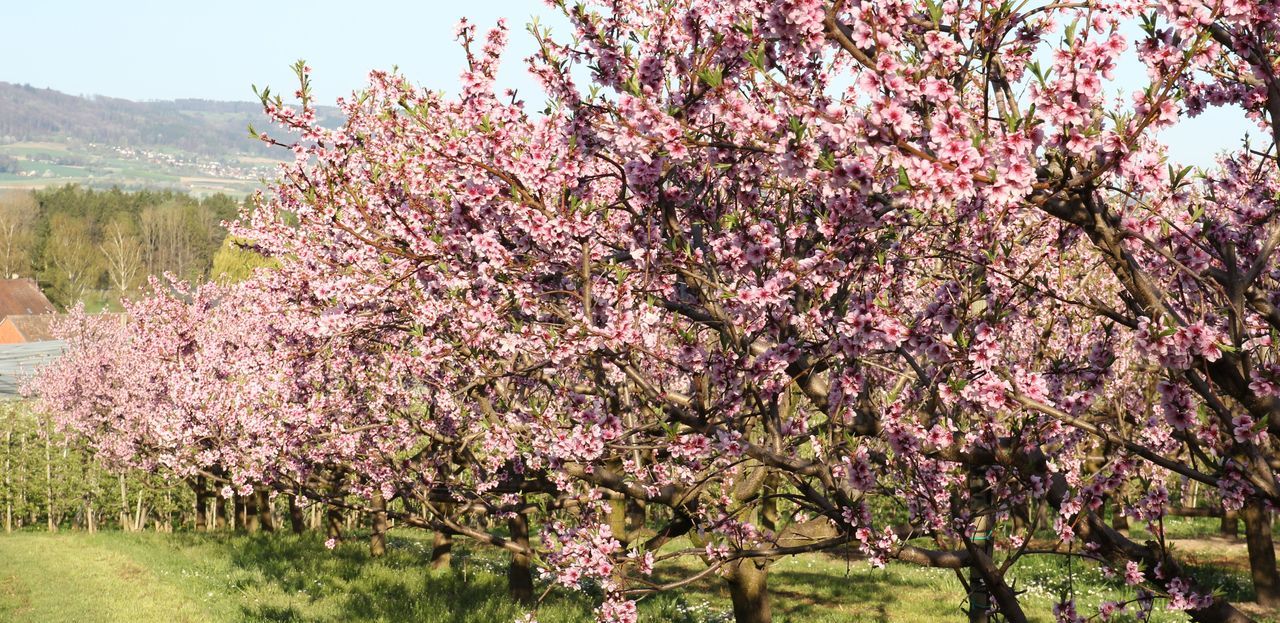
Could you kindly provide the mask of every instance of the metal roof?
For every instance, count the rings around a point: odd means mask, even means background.
[[[0,344],[0,398],[15,398],[20,396],[19,391],[20,385],[30,378],[39,367],[55,360],[61,356],[64,348],[64,342],[60,340],[10,344]]]

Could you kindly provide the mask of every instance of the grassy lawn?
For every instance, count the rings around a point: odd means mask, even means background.
[[[306,621],[319,622],[411,621],[430,623],[493,623],[513,621],[522,610],[505,597],[505,560],[501,553],[456,546],[453,569],[433,573],[427,569],[430,541],[420,532],[396,531],[391,538],[389,555],[370,561],[364,542],[352,541],[329,552],[317,537],[284,535],[244,536],[189,534],[66,533],[54,535],[29,532],[0,537],[0,621],[19,623],[98,622]],[[822,554],[783,559],[774,566],[770,581],[776,623],[963,621],[963,590],[953,572],[897,565],[875,570],[863,561]],[[1130,595],[1089,566],[1046,559],[1028,559],[1012,572],[1033,621],[1051,621],[1050,606],[1070,583],[1083,605]],[[721,623],[730,622],[728,595],[720,581],[712,577],[681,592],[650,597],[641,602],[642,622]],[[594,600],[588,595],[552,592],[538,613],[541,623],[589,622]],[[1214,560],[1214,568],[1203,568],[1197,573],[1236,598],[1248,598],[1247,571]],[[669,580],[699,568],[689,561],[683,569],[659,569],[659,579]],[[1157,613],[1155,621],[1186,621],[1180,614]]]

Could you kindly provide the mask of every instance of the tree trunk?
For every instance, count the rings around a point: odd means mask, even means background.
[[[440,530],[435,530],[433,537],[432,550],[430,568],[434,570],[445,569],[449,569],[451,562],[452,536],[449,534]]]
[[[627,512],[625,500],[620,498],[607,500],[609,508],[609,524],[610,530],[614,538],[619,541],[620,545],[625,550],[629,542],[629,532],[627,528]]]
[[[335,506],[329,505],[327,511],[326,517],[327,529],[326,533],[328,538],[338,542],[342,542],[342,526],[343,518],[341,509]]]
[[[6,533],[11,533],[13,529],[13,492],[11,472],[12,436],[12,421],[10,421],[10,429],[6,431],[5,448],[5,465],[4,476],[6,508],[5,513],[5,529]]]
[[[647,514],[646,507],[643,503],[629,497],[626,502],[627,516],[627,526],[629,530],[638,535],[647,528]]]
[[[1270,513],[1258,500],[1251,500],[1241,509],[1240,514],[1245,524],[1246,538],[1251,574],[1257,602],[1264,607],[1280,607],[1280,576],[1277,572],[1276,560],[1272,535]]]
[[[731,596],[735,623],[771,623],[771,608],[767,585],[767,567],[758,565],[756,560],[743,559],[726,566],[729,571],[725,576]]]
[[[137,493],[136,511],[134,521],[134,530],[140,532],[144,531],[145,527],[145,520],[143,498],[143,491],[140,489]]]
[[[219,531],[227,529],[230,518],[229,500],[220,495],[216,495],[213,500],[213,510],[215,526]]]
[[[207,508],[208,491],[206,477],[202,475],[196,477],[193,487],[195,495],[194,516],[194,520],[195,530],[199,532],[207,531],[208,527]]]
[[[47,525],[48,531],[52,533],[57,531],[57,523],[55,518],[53,485],[51,451],[51,439],[49,435],[45,435],[45,454],[47,509]]]
[[[119,523],[121,531],[130,531],[130,526],[128,504],[128,497],[127,486],[124,474],[122,472],[118,477],[120,492],[120,498],[121,502]]]
[[[235,526],[232,528],[239,531],[245,531],[248,527],[248,519],[247,502],[246,498],[238,493],[235,493],[232,498],[232,502],[235,512]]]
[[[509,567],[508,576],[508,585],[510,597],[521,604],[530,605],[533,601],[533,587],[530,556],[525,554],[513,553]],[[509,528],[512,542],[527,549],[530,545],[528,517],[522,513],[516,515],[509,520]]]
[[[974,522],[974,533],[971,540],[974,547],[989,556],[993,550],[992,535],[994,528],[994,517],[990,511],[991,501],[991,492],[984,475],[980,471],[972,470],[970,474],[969,486],[970,490],[970,506],[975,515]],[[992,604],[991,588],[976,565],[969,569],[969,584],[968,617],[969,623],[987,623],[991,620]]]
[[[294,534],[302,534],[305,530],[305,523],[302,508],[299,506],[296,495],[288,494],[289,516],[291,528]]]
[[[1129,524],[1126,516],[1121,513],[1120,505],[1116,503],[1116,507],[1112,512],[1112,518],[1111,527],[1117,531],[1125,531],[1126,533],[1129,528]]]
[[[259,506],[260,501],[256,489],[247,495],[240,498],[243,506],[245,531],[251,534],[258,533],[261,528],[261,514]]]
[[[375,491],[372,501],[374,511],[371,515],[372,531],[370,539],[370,556],[376,558],[386,555],[386,534],[388,527],[387,503],[381,491]]]
[[[264,488],[256,491],[256,504],[262,531],[274,532],[276,527],[276,523],[274,515],[274,507],[269,492]]]
[[[1220,535],[1232,538],[1238,538],[1239,528],[1239,514],[1235,511],[1230,511],[1224,510],[1220,518],[1220,522],[1219,531]]]

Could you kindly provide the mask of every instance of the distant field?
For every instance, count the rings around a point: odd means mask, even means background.
[[[394,531],[388,557],[370,560],[364,542],[352,541],[328,552],[318,536],[84,533],[0,535],[0,621],[19,623],[93,622],[114,623],[257,621],[332,622],[410,621],[428,623],[507,623],[521,612],[505,595],[504,556],[491,550],[472,551],[458,547],[451,571],[428,571],[429,540],[422,532]],[[962,589],[953,572],[893,564],[876,570],[863,561],[821,554],[780,560],[772,569],[770,585],[776,623],[898,622],[961,621]],[[1040,560],[1017,566],[1013,575],[1034,621],[1050,622],[1050,607],[1070,581],[1083,604],[1124,597],[1124,590],[1088,565]],[[641,603],[642,622],[729,623],[728,597],[720,580],[711,577],[682,592],[649,597]],[[1236,599],[1249,598],[1241,544],[1218,540],[1188,540],[1178,548],[1193,561],[1212,562],[1222,572],[1194,566],[1201,579]],[[589,622],[592,603],[587,595],[553,592],[538,614],[542,623]],[[1186,621],[1182,614],[1157,612],[1152,621]],[[1182,535],[1200,532],[1200,524],[1186,523]],[[658,572],[661,580],[676,579],[673,568]],[[1255,611],[1266,622],[1273,615]],[[698,570],[692,562],[683,571]]]
[[[54,142],[23,142],[0,145],[0,156],[14,157],[22,173],[0,173],[0,188],[40,188],[74,183],[97,188],[116,186],[127,189],[166,188],[184,191],[200,197],[220,193],[238,196],[250,194],[261,186],[260,179],[270,172],[272,160],[258,156],[228,156],[216,163],[229,173],[214,175],[206,168],[215,165],[215,161],[169,149],[157,149],[148,153],[180,159],[178,164],[151,160],[143,156],[126,157],[108,147]]]

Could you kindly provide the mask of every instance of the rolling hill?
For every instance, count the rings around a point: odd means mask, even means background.
[[[101,96],[83,97],[31,86],[0,82],[0,188],[42,187],[73,182],[93,187],[169,188],[206,196],[217,191],[242,196],[261,186],[261,179],[270,176],[277,160],[286,154],[249,137],[247,126],[269,127],[258,103],[190,99],[142,102]],[[322,122],[338,124],[337,109],[328,108],[320,110]]]

